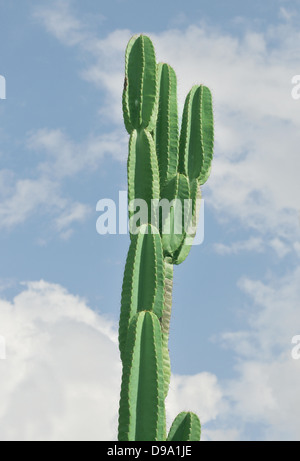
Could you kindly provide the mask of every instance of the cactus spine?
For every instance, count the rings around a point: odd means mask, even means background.
[[[214,134],[211,90],[202,85],[193,87],[186,98],[180,135],[178,127],[177,92],[176,73],[167,63],[156,63],[154,47],[150,39],[143,35],[134,35],[127,45],[125,60],[125,79],[122,102],[125,127],[129,133],[128,182],[129,218],[134,217],[135,209],[131,205],[133,201],[142,199],[147,205],[147,214],[140,218],[136,231],[131,233],[131,241],[126,263],[123,281],[119,330],[119,345],[123,368],[119,415],[119,441],[151,440],[188,441],[200,440],[201,428],[199,418],[193,412],[183,412],[176,417],[167,437],[164,401],[168,392],[171,373],[168,345],[172,301],[173,267],[183,262],[189,253],[196,231],[201,193],[200,187],[208,179],[211,168]],[[164,200],[168,205],[167,211],[161,214]]]

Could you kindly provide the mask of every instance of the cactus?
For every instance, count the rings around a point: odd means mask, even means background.
[[[119,436],[119,441],[126,441],[130,440],[141,441],[163,440],[165,436],[164,392],[162,346],[162,341],[160,325],[158,318],[154,313],[147,311],[143,311],[137,313],[132,319],[128,331],[128,336],[123,364],[125,372],[123,376],[120,403]]]
[[[201,432],[201,428],[200,421],[197,415],[191,412],[181,412],[175,419],[171,427],[167,440],[170,441],[195,441],[200,440]]]
[[[119,347],[123,367],[119,414],[119,441],[149,440],[154,441],[200,441],[201,428],[199,419],[193,412],[182,412],[175,419],[167,437],[165,411],[165,399],[168,393],[171,374],[168,344],[172,302],[173,266],[183,263],[189,252],[195,235],[199,212],[200,187],[209,177],[213,155],[214,130],[213,123],[212,96],[209,89],[203,85],[193,86],[185,101],[180,136],[178,126],[177,93],[176,73],[167,63],[156,63],[155,50],[149,37],[142,35],[134,35],[127,45],[125,60],[125,78],[122,102],[125,127],[129,134],[128,183],[129,217],[131,221],[135,216],[135,207],[131,203],[142,199],[147,206],[147,212],[135,222],[136,228],[130,225],[131,241],[126,263],[122,291],[119,330]]]

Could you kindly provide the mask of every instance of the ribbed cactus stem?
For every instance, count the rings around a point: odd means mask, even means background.
[[[132,320],[128,332],[128,336],[123,364],[123,374],[120,403],[119,422],[119,441],[159,441],[164,440],[165,436],[164,382],[163,379],[163,364],[160,323],[156,315],[150,312],[144,311],[138,313]]]
[[[128,169],[128,198],[129,204],[134,204],[134,200],[143,200],[147,205],[148,214],[145,217],[145,222],[140,222],[139,225],[148,223],[157,224],[155,219],[151,220],[152,200],[159,199],[160,195],[159,172],[158,163],[153,139],[150,133],[146,128],[132,131],[130,138],[129,146]],[[136,210],[130,208],[130,216],[132,216]]]
[[[129,325],[132,318],[138,311],[146,309],[155,313],[160,320],[162,317],[163,311],[164,289],[164,263],[161,239],[158,230],[149,224],[141,226],[138,234],[133,236],[131,242],[126,263],[123,282],[121,302],[121,310],[119,326],[119,344],[122,360],[124,353]]]
[[[208,177],[213,154],[214,136],[212,98],[210,90],[206,86],[200,85],[201,86],[194,85],[186,98],[183,115],[179,148],[179,171],[189,176],[190,180],[197,178],[202,185]]]
[[[158,113],[156,127],[154,132],[155,138],[157,155],[159,164],[160,172],[161,189],[165,186],[166,182],[172,178],[177,173],[178,161],[178,144],[179,140],[178,123],[177,96],[177,79],[174,70],[168,64],[162,63],[158,63],[158,70],[159,99],[158,108]]]
[[[125,65],[125,78],[123,96],[123,109],[125,125],[130,134],[133,129],[147,128],[150,132],[156,123],[157,111],[157,71],[154,47],[150,39],[143,35],[135,35],[129,42],[126,50]]]
[[[170,441],[200,441],[201,433],[201,426],[200,421],[197,415],[191,412],[181,412],[175,419],[171,427],[167,440]]]

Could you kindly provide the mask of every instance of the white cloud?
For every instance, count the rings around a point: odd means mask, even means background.
[[[46,154],[46,161],[41,161],[38,165],[38,170],[45,175],[60,179],[66,177],[75,175],[84,169],[98,167],[105,155],[109,155],[118,160],[123,161],[127,158],[127,149],[128,139],[124,132],[118,130],[95,137],[90,137],[82,143],[76,143],[69,138],[66,134],[59,129],[54,130],[42,129],[30,134],[28,138],[27,147],[40,153]]]
[[[46,28],[48,32],[55,36],[59,40],[70,46],[77,45],[81,43],[85,39],[86,35],[82,22],[70,13],[70,1],[66,0],[62,1],[55,1],[52,6],[39,6],[35,8],[34,14],[34,18],[40,22],[42,22]]]
[[[233,242],[229,244],[217,243],[213,245],[215,252],[221,255],[235,255],[239,254],[243,252],[247,252],[264,253],[268,247],[272,248],[276,254],[279,258],[283,258],[290,253],[293,248],[296,252],[297,250],[294,244],[293,246],[287,244],[282,240],[278,238],[274,238],[268,241],[267,239],[265,240],[259,237],[251,237],[247,240]]]
[[[224,382],[222,388],[224,397],[230,401],[229,412],[222,415],[220,422],[226,420],[229,425],[231,421],[238,420],[242,431],[239,438],[246,438],[249,425],[257,425],[260,438],[267,440],[300,440],[299,421],[300,415],[300,404],[298,388],[298,380],[300,361],[293,360],[291,356],[293,336],[299,334],[299,323],[300,275],[300,266],[287,275],[283,277],[270,276],[265,283],[244,278],[240,283],[240,287],[249,297],[249,302],[244,308],[243,312],[249,323],[250,330],[227,333],[223,335],[223,340],[236,354],[237,363],[236,368],[237,378]]]
[[[298,389],[299,363],[291,359],[290,354],[285,357],[265,363],[257,360],[252,362],[248,361],[240,364],[237,369],[240,375],[240,379],[235,381],[231,381],[229,387],[224,392],[232,400],[231,413],[231,417],[239,420],[241,425],[245,425],[244,438],[247,433],[247,428],[246,424],[259,425],[263,425],[264,428],[260,430],[260,438],[266,440],[300,440],[299,422],[299,417],[300,399]]]
[[[73,203],[71,209],[66,212],[56,219],[56,224],[59,230],[65,229],[67,227],[74,222],[81,221],[83,221],[87,216],[89,212],[89,208],[88,210],[87,207],[80,203]]]
[[[76,223],[84,221],[90,214],[90,207],[84,204],[72,201],[63,197],[60,190],[60,186],[58,182],[43,175],[36,179],[15,179],[10,181],[9,185],[2,194],[0,189],[0,229],[11,229],[23,224],[27,220],[38,214],[42,215],[46,213],[53,219],[53,227],[59,232],[63,232],[62,236],[67,232],[72,232],[72,226]],[[1,170],[0,172],[0,180],[1,178]]]
[[[124,56],[126,45],[132,34],[129,30],[115,30],[103,39],[94,38],[94,39],[82,44],[82,48],[88,51],[92,57],[91,63],[87,68],[83,70],[81,74],[84,79],[92,83],[97,87],[105,90],[105,98],[99,112],[104,118],[112,123],[123,127],[123,118],[121,104],[124,79]]]
[[[298,256],[300,257],[300,242],[298,241],[294,243],[294,248]]]
[[[126,161],[128,138],[121,129],[95,137],[91,136],[81,143],[76,143],[60,130],[41,129],[31,133],[28,137],[26,145],[27,149],[35,151],[39,154],[39,159],[31,174],[36,178],[17,178],[12,171],[4,169],[0,171],[0,229],[10,229],[22,224],[36,214],[41,213],[47,213],[53,219],[58,231],[65,231],[60,235],[65,239],[71,236],[74,223],[82,222],[89,216],[91,209],[89,205],[72,201],[72,199],[64,197],[61,191],[61,186],[65,178],[74,176],[83,170],[87,169],[91,171],[100,165],[107,154],[121,162]]]
[[[61,237],[65,240],[69,239],[73,233],[73,229],[71,227],[74,223],[83,222],[88,218],[91,212],[90,207],[81,203],[72,203],[69,209],[62,213],[56,220],[56,225],[57,229],[61,232]]]
[[[261,358],[263,352],[267,358],[272,354],[274,350],[289,350],[290,346],[290,340],[296,333],[297,325],[294,320],[298,318],[300,292],[300,266],[293,271],[290,271],[282,277],[270,276],[270,280],[266,283],[245,278],[240,281],[240,286],[243,291],[250,296],[254,304],[252,311],[248,315],[250,325],[253,330],[249,343],[255,344],[259,343],[259,350],[258,354]]]
[[[87,306],[86,301],[67,292],[63,287],[43,281],[26,283],[22,292],[11,302],[0,300],[0,334],[6,338],[7,360],[0,360],[1,379],[0,384],[0,437],[2,441],[15,440],[117,440],[117,416],[121,377],[121,369],[117,341],[117,331],[115,325],[100,313],[95,313]],[[222,393],[215,377],[207,372],[193,376],[173,376],[168,401],[168,426],[178,413],[186,408],[191,408],[201,414],[203,424],[217,417],[224,405],[222,401]]]
[[[270,241],[270,246],[274,249],[278,256],[278,257],[282,258],[289,254],[291,250],[283,241],[277,238],[275,238]]]
[[[191,376],[172,375],[169,392],[166,402],[167,418],[167,426],[170,427],[173,421],[178,414],[183,411],[191,411],[199,415],[201,419],[202,432],[205,433],[205,424],[215,419],[227,409],[223,393],[215,375],[205,372]]]
[[[260,238],[251,237],[250,239],[243,241],[238,241],[233,243],[229,245],[222,244],[220,243],[214,244],[214,249],[217,253],[222,255],[237,254],[244,251],[248,252],[248,251],[260,253],[264,251],[264,241]]]
[[[102,315],[91,310],[84,300],[69,293],[61,286],[41,281],[26,283],[23,290],[12,302],[0,299],[0,334],[6,339],[7,359],[0,361],[1,378],[0,385],[0,428],[1,440],[117,440],[117,416],[121,373],[117,342],[117,330],[115,325]],[[298,387],[299,362],[291,359],[291,338],[299,333],[296,320],[298,315],[300,269],[284,279],[274,279],[265,284],[245,279],[240,285],[254,301],[250,317],[250,330],[243,337],[243,331],[224,335],[223,340],[234,350],[237,361],[235,379],[218,381],[215,375],[203,372],[192,376],[173,375],[167,402],[167,421],[169,426],[176,415],[181,411],[190,410],[199,414],[202,422],[203,440],[241,440],[249,438],[248,430],[250,426],[257,426],[256,436],[267,440],[300,439],[298,420],[300,405]]]
[[[240,440],[240,434],[239,429],[216,429],[214,430],[206,429],[201,439],[203,441],[215,441],[219,442],[238,441]]]
[[[64,201],[59,196],[57,186],[54,182],[44,178],[40,178],[36,180],[24,179],[17,180],[14,185],[10,190],[10,194],[6,190],[4,198],[0,204],[0,228],[10,228],[22,223],[31,216],[35,212],[43,206],[47,209],[52,208],[60,209],[64,205]]]
[[[41,281],[27,284],[25,289],[11,302],[0,300],[0,334],[6,338],[7,359],[0,362],[1,375],[0,390],[1,395],[0,410],[0,440],[110,440],[116,437],[116,416],[118,404],[120,369],[115,329],[111,322],[89,309],[84,300],[70,294],[62,287]]]
[[[14,286],[15,282],[14,279],[10,278],[0,278],[0,293],[4,292],[8,289]]]
[[[287,21],[291,21],[290,20],[297,17],[297,12],[294,10],[288,9],[284,7],[280,7],[279,13],[282,18]]]
[[[65,46],[78,46],[79,50],[84,53],[85,59],[88,63],[86,68],[81,71],[82,78],[105,90],[105,99],[100,111],[104,118],[112,123],[120,126],[122,124],[121,99],[124,77],[123,73],[124,69],[124,49],[132,33],[128,30],[116,30],[111,33],[104,39],[100,39],[90,27],[82,19],[80,20],[76,17],[69,1],[65,3],[59,1],[50,7],[40,6],[34,9],[33,15],[35,19],[43,25],[47,31],[55,37]],[[100,16],[100,20],[104,19]]]

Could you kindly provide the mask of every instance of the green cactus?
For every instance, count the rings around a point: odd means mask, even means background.
[[[191,412],[181,412],[175,419],[172,425],[169,433],[167,439],[169,441],[195,441],[200,440],[201,432],[201,428],[200,421],[197,415]]]
[[[123,363],[123,374],[120,403],[119,432],[119,441],[141,441],[164,440],[165,434],[164,386],[163,375],[162,341],[160,324],[158,318],[154,313],[147,311],[138,312],[132,319],[128,331],[128,335]]]
[[[214,132],[211,90],[202,85],[193,87],[186,98],[180,135],[178,127],[177,92],[176,73],[167,63],[157,63],[153,44],[146,35],[134,35],[127,45],[125,60],[125,79],[122,102],[125,127],[130,135],[128,165],[128,192],[131,241],[126,263],[122,290],[121,309],[119,328],[119,346],[123,368],[119,415],[119,441],[147,440],[152,441],[200,441],[201,428],[199,418],[192,412],[182,412],[175,419],[167,437],[164,401],[168,393],[171,374],[170,359],[168,347],[172,300],[173,267],[183,262],[189,253],[196,232],[201,194],[200,187],[209,177],[213,155]],[[133,202],[142,199],[147,206],[147,214],[134,221],[136,208]]]
[[[126,263],[123,283],[121,305],[121,310],[119,330],[119,340],[121,356],[122,360],[125,349],[127,334],[131,320],[137,312],[144,310],[153,311],[161,320],[163,310],[164,298],[164,264],[161,240],[159,233],[150,224],[141,226],[138,234],[133,236],[129,250]]]

